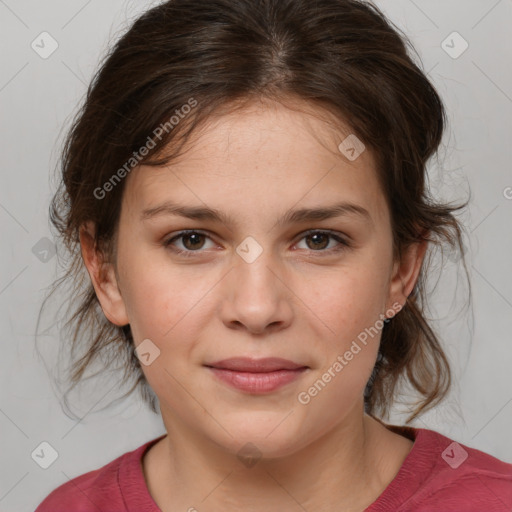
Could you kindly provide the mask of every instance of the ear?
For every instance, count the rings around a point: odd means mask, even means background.
[[[108,263],[104,261],[104,256],[97,248],[95,244],[95,225],[91,222],[87,222],[81,226],[79,234],[82,256],[103,312],[109,321],[118,326],[123,326],[129,323],[124,302],[119,289],[114,267],[114,263]]]
[[[400,261],[396,261],[393,266],[393,273],[391,277],[389,286],[388,309],[396,309],[391,306],[397,303],[403,308],[417,281],[426,252],[428,245],[428,240],[422,237],[422,240],[413,243],[405,249]]]

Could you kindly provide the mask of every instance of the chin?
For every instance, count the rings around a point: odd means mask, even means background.
[[[292,454],[298,450],[299,446],[298,440],[301,439],[304,444],[304,437],[295,432],[291,425],[287,423],[288,419],[283,421],[287,414],[280,416],[279,421],[272,421],[272,426],[269,426],[269,421],[262,419],[259,421],[254,418],[248,425],[246,421],[241,425],[229,424],[224,424],[231,436],[226,432],[222,439],[216,439],[216,442],[222,445],[232,454],[242,459],[247,458],[254,458],[258,459],[262,457],[266,459],[281,458]]]

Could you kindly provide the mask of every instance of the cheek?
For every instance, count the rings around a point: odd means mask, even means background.
[[[376,264],[372,266],[362,260],[360,265],[352,265],[311,282],[309,286],[311,301],[308,305],[318,318],[310,316],[312,321],[328,327],[328,331],[322,327],[323,334],[316,337],[315,352],[321,357],[321,366],[309,385],[316,386],[311,390],[314,394],[318,388],[322,390],[315,399],[316,406],[329,408],[329,404],[334,402],[347,408],[353,403],[354,399],[363,393],[375,363],[380,343],[383,321],[380,317],[385,299],[385,272]]]
[[[198,280],[196,271],[183,267],[173,266],[162,256],[152,258],[133,255],[125,260],[125,268],[128,272],[123,295],[135,342],[141,341],[146,338],[152,339],[158,345],[165,345],[169,339],[175,338],[175,333],[181,329],[182,325],[187,324],[190,328],[195,324],[190,320],[201,313],[203,304],[208,293],[219,279],[204,273]]]
[[[383,307],[386,297],[386,277],[381,269],[365,265],[343,268],[311,281],[304,289],[305,296],[309,298],[309,303],[312,310],[318,313],[319,317],[335,332],[344,338],[356,335],[364,328],[373,325],[383,311]]]
[[[384,321],[379,318],[382,311],[384,280],[378,270],[363,266],[357,270],[355,266],[340,271],[328,278],[324,276],[309,285],[311,301],[308,305],[317,315],[317,319],[310,315],[311,321],[316,322],[328,327],[328,335],[316,336],[314,352],[319,356],[320,366],[307,382],[298,401],[314,416],[319,414],[324,417],[326,427],[335,423],[349,410],[363,394],[376,360]]]

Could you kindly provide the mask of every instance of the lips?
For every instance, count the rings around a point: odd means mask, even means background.
[[[204,365],[208,367],[238,372],[257,373],[267,373],[282,370],[295,370],[309,368],[305,365],[302,365],[289,360],[274,357],[270,358],[254,359],[242,357],[234,358],[227,359]]]
[[[301,378],[307,371],[309,367],[292,361],[280,358],[272,358],[254,359],[241,357],[239,358],[232,358],[205,365],[215,378],[235,389],[242,392],[255,395],[275,392],[281,388]]]

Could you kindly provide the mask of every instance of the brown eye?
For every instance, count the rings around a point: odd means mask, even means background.
[[[351,246],[346,240],[329,231],[324,231],[314,230],[306,233],[305,234],[302,239],[306,241],[306,250],[319,253],[318,255],[329,254],[347,249]],[[333,246],[329,247],[331,240],[332,240],[338,243]]]
[[[204,243],[205,236],[199,233],[193,233],[182,236],[183,244],[187,250],[196,250],[201,248]]]
[[[203,252],[199,250],[204,248],[206,240],[210,240],[206,234],[196,231],[184,231],[162,243],[165,247],[170,249],[179,254],[188,255],[195,252]],[[176,247],[178,241],[181,241],[181,247]]]
[[[319,249],[323,249],[328,246],[329,242],[330,235],[323,233],[317,233],[308,235],[304,238],[307,240],[311,240],[312,242],[311,244],[307,244],[311,249],[315,250]]]

